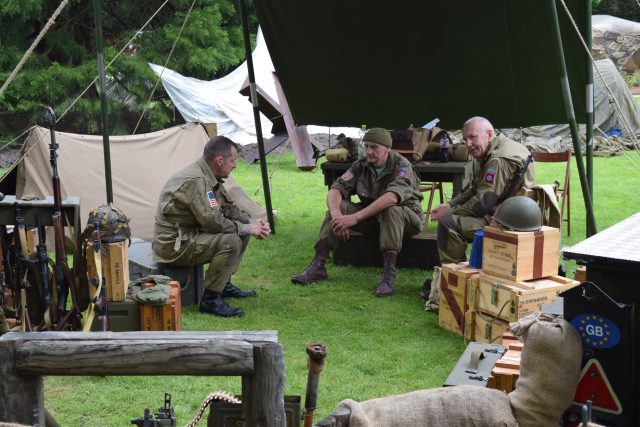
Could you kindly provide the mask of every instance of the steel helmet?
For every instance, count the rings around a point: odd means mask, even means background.
[[[95,227],[95,222],[99,223],[99,227],[102,243],[111,243],[123,241],[131,238],[131,231],[129,225],[129,218],[118,208],[112,205],[105,204],[92,209],[89,214],[86,229],[81,233],[81,238],[86,240],[90,239]]]
[[[504,201],[500,206],[495,216],[495,221],[507,228],[517,231],[536,231],[540,229],[542,225],[542,215],[539,207],[535,201],[528,197],[524,196],[513,196]]]

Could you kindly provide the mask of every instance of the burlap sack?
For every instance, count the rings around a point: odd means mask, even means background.
[[[511,332],[524,342],[521,359],[520,374],[515,390],[508,395],[514,415],[520,427],[556,426],[563,412],[572,402],[579,378],[582,355],[582,344],[578,333],[575,328],[560,316],[535,313],[522,318],[517,322],[511,324]]]
[[[501,391],[474,386],[462,385],[458,386],[416,391],[409,393],[374,399],[359,403],[350,399],[342,401],[339,405],[351,409],[348,427],[422,427],[426,426],[441,427],[497,427],[518,426],[511,410],[508,397]]]

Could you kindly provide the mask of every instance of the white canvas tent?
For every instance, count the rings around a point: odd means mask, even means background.
[[[174,71],[155,64],[149,64],[153,71],[157,74],[176,107],[186,122],[216,123],[217,127],[217,134],[227,136],[239,144],[244,145],[256,142],[256,136],[252,105],[247,97],[240,94],[240,90],[248,75],[246,61],[229,74],[217,80],[205,81],[182,75]],[[278,99],[272,75],[274,68],[261,32],[259,30],[257,38],[257,43],[252,55],[257,84],[274,100]],[[271,122],[261,113],[262,130],[265,138],[271,137]]]
[[[154,217],[161,188],[169,177],[201,156],[205,144],[209,139],[203,126],[198,123],[190,123],[151,133],[129,136],[110,136],[110,146],[114,205],[119,208],[129,217],[133,236],[150,241],[153,236]],[[58,171],[61,183],[62,198],[79,196],[81,205],[81,224],[84,229],[90,209],[106,203],[105,177],[102,136],[95,136],[56,132],[56,140],[59,145],[58,154]],[[26,140],[21,153],[26,157],[18,164],[16,190],[16,196],[34,195],[42,198],[52,195],[51,169],[49,148],[50,138],[49,130],[41,127],[34,127]],[[254,216],[266,219],[266,210],[250,200],[238,185],[231,178],[224,184],[232,198]]]
[[[172,101],[186,122],[216,123],[218,135],[225,135],[241,145],[253,144],[257,142],[252,105],[248,97],[239,92],[248,77],[246,61],[227,75],[217,80],[205,81],[182,75],[174,71],[156,64],[148,64],[158,76]],[[257,35],[257,43],[252,55],[256,84],[276,103],[279,99],[273,77],[274,67],[261,30]],[[307,130],[310,134],[325,133],[337,134],[342,133],[354,137],[358,135],[358,128],[346,127],[308,126]],[[269,132],[273,124],[261,113],[261,121],[264,139],[274,136]],[[311,123],[297,123],[297,125],[314,125]]]

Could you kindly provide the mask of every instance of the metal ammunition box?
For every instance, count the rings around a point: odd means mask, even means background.
[[[207,422],[207,427],[234,427],[242,425],[241,420],[242,404],[234,404],[222,402],[212,402],[210,406],[210,410]],[[286,424],[287,427],[299,427],[301,419],[301,396],[285,396],[284,400]]]
[[[203,292],[203,283],[204,271],[202,265],[196,265],[188,267],[179,267],[157,262],[153,259],[153,253],[151,247],[151,243],[137,238],[133,238],[129,250],[129,276],[131,280],[136,280],[145,276],[155,274],[165,275],[180,283],[181,287],[181,307],[198,304]]]
[[[496,361],[502,357],[507,350],[505,346],[501,345],[476,342],[471,342],[465,350],[446,380],[443,386],[469,385],[473,385],[481,387],[487,387],[490,374],[495,365]]]
[[[139,303],[134,300],[128,299],[124,301],[120,301],[108,302],[108,314],[109,330],[113,332],[138,331],[140,330],[140,314]],[[92,323],[91,331],[100,331],[100,327],[97,312]]]

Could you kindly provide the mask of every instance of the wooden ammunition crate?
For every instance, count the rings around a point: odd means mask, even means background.
[[[535,280],[514,282],[501,278],[487,275],[483,272],[479,276],[477,296],[478,305],[477,310],[513,323],[525,315],[540,311],[541,305],[549,303],[558,298],[558,294],[579,284],[577,281],[557,275]]]
[[[474,323],[473,327],[474,335],[474,340],[478,342],[489,343],[499,343],[504,333],[509,331],[509,323],[503,320],[480,312],[476,312],[474,318]]]
[[[587,267],[585,266],[579,266],[575,271],[574,277],[578,282],[582,283],[586,282],[587,271]]]
[[[107,297],[108,301],[125,301],[128,288],[129,280],[128,245],[128,239],[121,242],[101,244],[101,249],[102,255],[101,259],[103,272],[107,288]],[[87,270],[90,283],[92,278],[97,276],[96,268],[94,259],[93,244],[87,245]],[[95,288],[91,287],[90,292],[94,292]]]
[[[170,281],[171,291],[168,304],[160,305],[156,305],[140,304],[140,330],[145,331],[177,331],[181,330],[181,312],[180,289],[180,284],[176,281]],[[148,283],[143,286],[147,288],[155,285],[152,283]]]
[[[523,344],[516,339],[515,342],[508,334],[504,334],[502,343],[507,349],[504,355],[496,361],[495,365],[489,377],[487,387],[497,389],[508,393],[515,389],[520,372],[520,366]]]
[[[440,275],[440,300],[438,322],[443,329],[462,335],[464,334],[465,323],[464,316],[468,309],[467,296],[468,283],[471,277],[478,275],[479,269],[474,269],[469,267],[467,262],[455,264],[443,264]]]
[[[519,232],[490,227],[484,228],[483,247],[482,272],[491,275],[516,281],[537,279],[558,274],[560,238],[560,230],[556,228],[543,226],[539,231],[531,232]]]

